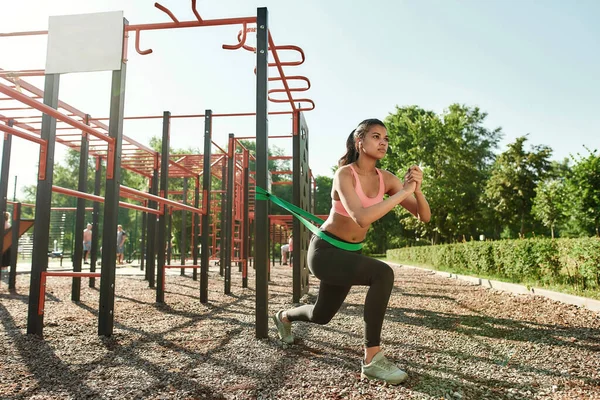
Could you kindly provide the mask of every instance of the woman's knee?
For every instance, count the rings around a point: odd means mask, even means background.
[[[328,313],[324,312],[319,312],[319,310],[314,310],[314,308],[311,317],[311,322],[321,325],[325,325],[329,323],[332,319],[335,314]]]
[[[395,277],[393,268],[386,264],[382,262],[378,265],[377,272],[377,279],[383,287],[391,289],[393,286]]]

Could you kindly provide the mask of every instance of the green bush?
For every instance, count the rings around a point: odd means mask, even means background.
[[[409,247],[387,250],[387,257],[401,262],[428,265],[440,269],[449,269],[458,273],[484,276],[493,276],[515,282],[537,283],[542,286],[555,285],[569,285],[575,289],[595,290],[600,288],[600,238],[556,239],[533,238],[523,239],[477,242],[473,241],[464,243],[429,246]]]

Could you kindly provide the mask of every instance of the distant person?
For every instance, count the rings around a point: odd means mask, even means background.
[[[10,261],[12,248],[12,244],[2,255],[2,267],[6,267],[10,265]],[[5,236],[7,231],[11,228],[11,214],[8,212],[4,212],[4,226]]]
[[[123,230],[122,225],[118,225],[117,232],[117,264],[119,265],[123,265],[124,263],[124,252],[125,242],[127,238],[127,233]]]
[[[289,254],[289,260],[290,266],[292,266],[293,258],[293,235],[290,235],[288,242]]]
[[[92,224],[87,223],[87,229],[84,229],[83,234],[83,254],[84,264],[90,264],[87,260],[88,254],[89,254],[91,250],[92,236]]]
[[[286,243],[286,244],[281,245],[281,255],[282,265],[287,265],[288,256],[289,248],[289,244]]]

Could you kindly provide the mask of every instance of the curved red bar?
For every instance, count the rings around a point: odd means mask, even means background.
[[[152,49],[142,50],[141,51],[139,43],[140,41],[140,29],[136,29],[138,30],[135,30],[136,35],[135,46],[137,52],[141,55],[147,55],[152,53],[153,51]]]
[[[247,24],[243,22],[243,28],[238,35],[238,41],[239,43],[235,45],[228,45],[224,44],[223,43],[222,48],[228,50],[234,50],[238,49],[242,47],[246,48],[245,44],[247,35],[246,36],[247,30]]]
[[[154,3],[155,7],[164,12],[177,24],[181,23],[180,22],[169,9],[163,6],[157,2]]]
[[[203,21],[196,9],[196,0],[192,0],[192,10],[194,14],[199,22],[203,22]]]

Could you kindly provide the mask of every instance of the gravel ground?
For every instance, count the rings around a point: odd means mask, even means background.
[[[410,374],[404,385],[394,386],[360,380],[360,365],[363,324],[362,313],[366,288],[354,287],[339,313],[327,326],[294,325],[296,344],[284,347],[276,338],[275,328],[270,324],[269,340],[256,340],[254,328],[254,275],[251,270],[250,288],[243,289],[237,271],[232,274],[232,295],[223,295],[223,282],[214,266],[210,271],[209,304],[203,305],[197,300],[199,284],[188,276],[167,276],[166,305],[154,304],[155,293],[140,276],[117,276],[114,335],[110,338],[97,337],[98,290],[88,288],[85,279],[80,303],[70,302],[70,279],[49,278],[46,305],[44,339],[26,334],[28,274],[17,275],[17,293],[8,293],[5,273],[0,288],[0,399],[436,399],[600,399],[600,314],[540,298],[502,293],[408,268],[395,268],[396,280],[384,325],[383,342],[386,354]],[[291,268],[278,266],[272,269],[270,289],[270,313],[291,305]],[[311,290],[302,302],[314,302],[318,281],[311,277]]]

